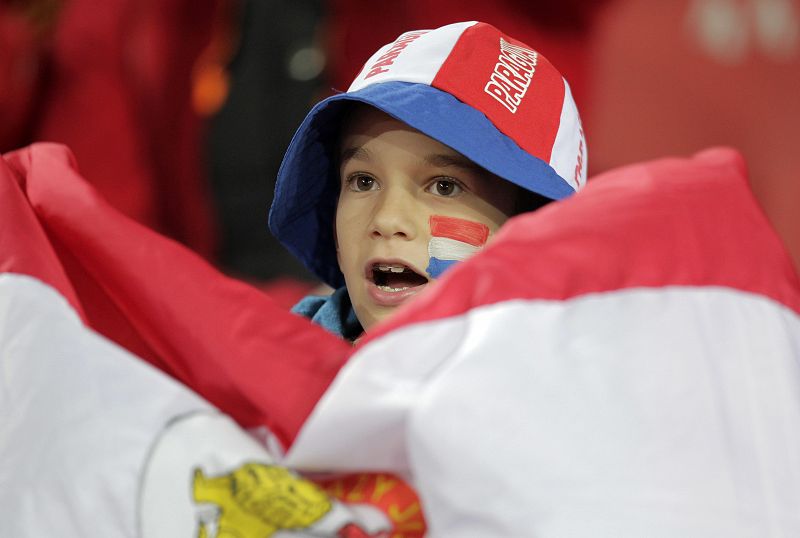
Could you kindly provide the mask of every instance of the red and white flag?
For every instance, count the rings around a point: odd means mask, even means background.
[[[313,483],[276,462],[351,351],[350,346],[277,305],[259,291],[218,273],[187,249],[144,228],[111,209],[78,174],[70,153],[62,146],[40,144],[6,155],[0,164],[0,498],[0,536],[273,536],[276,532],[305,530],[308,536],[379,537],[394,528],[388,505],[417,503],[412,490],[388,473],[359,476],[371,489],[349,477],[325,477]]]
[[[689,159],[667,159],[616,170],[594,179],[581,194],[510,221],[482,252],[451,269],[437,284],[372,333],[355,349],[277,306],[258,291],[221,275],[184,249],[113,212],[81,179],[64,147],[37,145],[3,157],[0,175],[0,536],[422,536],[478,536],[793,536],[800,530],[800,285],[789,258],[748,189],[743,164],[734,152],[716,149]]]
[[[436,286],[368,337],[323,396],[289,452],[286,463],[297,468],[350,471],[369,466],[412,477],[424,508],[430,536],[585,536],[632,537],[800,535],[800,343],[800,285],[789,256],[748,189],[743,160],[731,150],[710,150],[690,159],[667,159],[619,169],[592,180],[583,193],[508,222],[484,251],[451,269]]]

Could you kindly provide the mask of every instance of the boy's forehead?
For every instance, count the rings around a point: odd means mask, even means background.
[[[383,134],[392,131],[403,131],[418,142],[412,147],[420,152],[414,156],[432,165],[441,167],[454,166],[478,170],[484,170],[468,158],[446,145],[376,108],[365,105],[360,105],[355,107],[342,124],[342,128],[339,139],[339,155],[342,162],[351,158],[368,160],[372,157],[366,145]],[[422,140],[425,144],[418,144]]]
[[[340,146],[344,145],[349,137],[358,136],[373,136],[389,128],[403,126],[410,129],[406,124],[397,120],[388,114],[377,108],[361,103],[354,103],[349,106],[344,114],[340,129]]]

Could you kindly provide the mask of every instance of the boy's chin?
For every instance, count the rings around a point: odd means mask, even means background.
[[[360,312],[356,309],[356,315],[363,328],[365,333],[369,332],[375,327],[383,321],[391,317],[391,316],[397,309],[397,307],[384,306],[380,307],[376,306]]]
[[[407,304],[415,299],[416,295],[428,286],[431,282],[411,288],[403,292],[386,292],[381,290],[373,284],[369,288],[367,296],[363,304],[354,306],[357,318],[366,332],[378,324],[392,316],[400,306]]]

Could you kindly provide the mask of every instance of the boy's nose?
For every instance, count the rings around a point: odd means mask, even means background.
[[[394,189],[390,188],[383,192],[375,206],[373,212],[370,234],[373,238],[389,238],[393,237],[408,240],[415,239],[418,231],[415,223],[417,207],[412,194],[398,188]]]

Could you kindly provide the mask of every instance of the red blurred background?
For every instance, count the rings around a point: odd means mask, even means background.
[[[266,286],[288,303],[312,285],[312,280],[268,234],[266,219],[278,165],[293,132],[313,102],[335,90],[343,90],[372,52],[404,31],[471,19],[489,22],[538,49],[566,75],[581,111],[588,140],[590,175],[628,163],[670,155],[688,155],[708,146],[724,144],[739,148],[749,163],[754,191],[800,267],[800,153],[796,131],[800,118],[800,0],[496,0],[490,3],[470,0],[368,2],[364,0],[1,0],[0,5],[0,152],[41,140],[64,142],[75,152],[82,174],[125,214],[184,243],[231,274]]]

